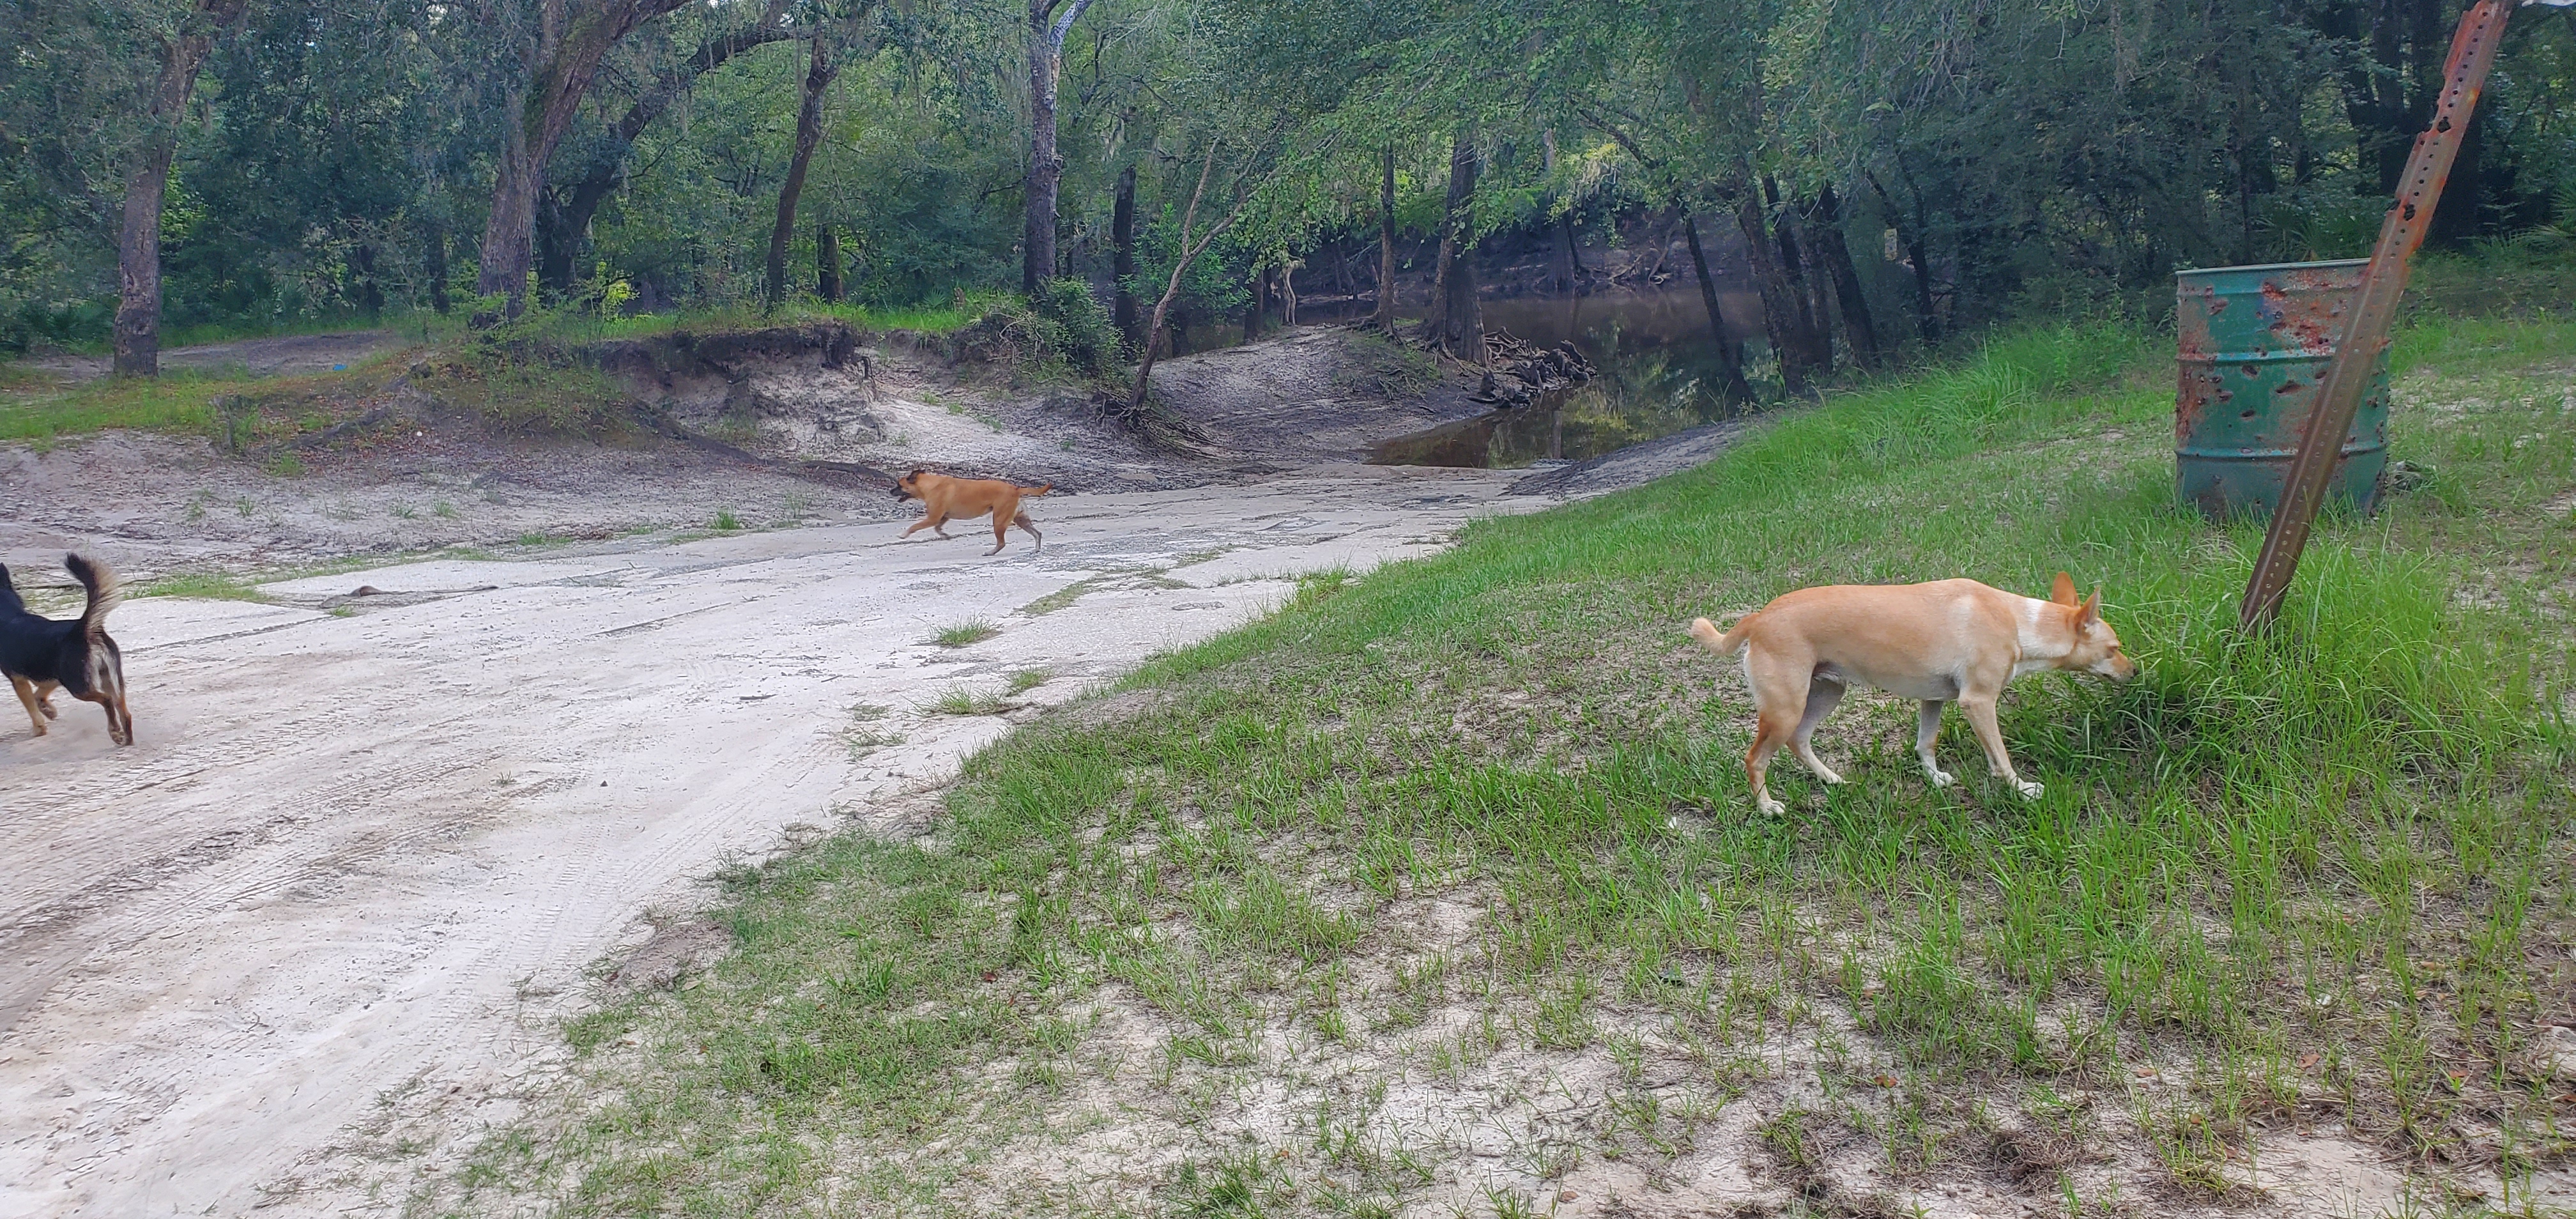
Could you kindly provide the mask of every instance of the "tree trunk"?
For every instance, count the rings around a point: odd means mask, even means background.
[[[501,154],[495,165],[495,191],[482,244],[478,252],[477,294],[504,297],[503,316],[514,319],[524,313],[538,183],[544,171],[526,137],[525,124],[509,123]],[[477,326],[490,326],[502,320],[487,311],[478,311],[472,322]]]
[[[539,281],[543,288],[558,292],[570,290],[573,279],[572,263],[598,209],[622,182],[625,157],[640,134],[693,86],[695,79],[721,66],[735,55],[763,45],[810,35],[780,24],[789,7],[787,0],[770,0],[762,16],[751,25],[705,40],[694,54],[665,71],[650,84],[612,128],[603,153],[555,206],[544,208]]]
[[[1721,390],[1721,399],[1730,404],[1749,404],[1755,401],[1755,396],[1743,372],[1740,348],[1727,330],[1718,293],[1696,227],[1695,220],[1685,208],[1681,217],[1708,318],[1711,335],[1719,354],[1724,380]]]
[[[1146,333],[1158,340],[1189,266],[1213,241],[1239,219],[1253,192],[1247,190],[1239,194],[1226,216],[1193,239],[1192,228],[1221,143],[1212,140],[1205,156],[1197,184],[1181,219],[1180,250],[1163,293],[1153,309]],[[1160,345],[1159,341],[1149,341],[1142,356],[1125,410],[1130,419],[1141,413],[1149,389],[1150,375]]]
[[[163,203],[180,122],[196,78],[217,34],[242,18],[249,0],[198,0],[163,47],[160,70],[144,102],[145,125],[141,145],[126,177],[119,247],[119,301],[113,324],[113,371],[120,376],[157,376],[161,298],[160,235]]]
[[[1790,339],[1803,366],[1803,376],[1829,375],[1831,362],[1829,340],[1820,333],[1823,321],[1812,282],[1806,271],[1803,244],[1795,217],[1794,200],[1784,200],[1770,176],[1763,178],[1764,197],[1776,214],[1774,233],[1778,260],[1789,307]]]
[[[1294,259],[1277,267],[1279,312],[1282,326],[1293,328],[1298,325],[1298,301],[1294,280],[1295,273],[1302,264]]]
[[[1925,227],[1918,199],[1917,220],[1910,230],[1899,218],[1900,209],[1873,172],[1867,178],[1885,210],[1890,227],[1896,230],[1898,243],[1904,249],[1914,277],[1916,314],[1919,338],[1928,348],[1938,337],[1933,309],[1929,270],[1923,233]]]
[[[1579,293],[1579,276],[1582,272],[1571,213],[1567,212],[1559,214],[1556,225],[1558,240],[1557,274],[1561,284],[1561,290],[1569,294]]]
[[[1030,153],[1026,174],[1025,198],[1023,291],[1035,295],[1041,279],[1054,274],[1056,266],[1057,196],[1064,163],[1057,149],[1056,91],[1064,38],[1093,0],[1075,0],[1060,18],[1049,23],[1060,0],[1029,0],[1029,61],[1032,113]]]
[[[638,26],[684,5],[689,0],[576,0],[561,10],[548,5],[535,44],[528,50],[529,82],[515,105],[497,164],[494,198],[480,248],[477,292],[506,299],[506,315],[515,318],[525,311],[528,276],[532,266],[536,205],[548,164],[573,121],[605,54]]]
[[[351,248],[349,256],[353,295],[362,315],[372,324],[380,319],[384,302],[382,286],[376,267],[377,251],[373,243],[361,242]]]
[[[823,99],[838,71],[830,46],[831,40],[819,33],[812,39],[809,69],[805,77],[791,165],[779,195],[767,257],[766,304],[772,310],[784,301],[786,281],[786,259],[799,198],[821,137]]]
[[[1794,307],[1788,297],[1787,287],[1771,254],[1771,235],[1758,189],[1747,183],[1737,191],[1736,218],[1763,307],[1765,332],[1786,391],[1793,396],[1804,396],[1808,391],[1803,353],[1794,332]]]
[[[541,191],[537,201],[535,230],[537,281],[541,289],[558,294],[569,291],[577,278],[574,260],[589,217],[585,214],[578,226],[571,221],[565,204],[557,191]]]
[[[1383,154],[1380,207],[1380,243],[1375,306],[1373,321],[1377,329],[1390,336],[1395,333],[1398,296],[1396,243],[1397,223],[1395,212],[1395,148],[1390,143]]]
[[[1132,349],[1141,349],[1143,339],[1139,331],[1139,313],[1133,281],[1135,275],[1134,238],[1136,168],[1131,164],[1124,168],[1118,178],[1112,225],[1114,296],[1114,323],[1124,342]]]
[[[827,221],[817,224],[817,293],[825,303],[839,303],[843,298],[843,261],[836,227]]]
[[[1249,300],[1243,323],[1243,342],[1250,343],[1258,339],[1269,301],[1270,283],[1270,268],[1257,262],[1253,267],[1249,293]]]
[[[429,235],[426,264],[429,300],[434,312],[443,316],[449,312],[450,304],[448,279],[450,274],[448,251],[448,235],[444,224],[432,227]]]
[[[1840,200],[1829,184],[1820,193],[1817,242],[1826,270],[1830,273],[1843,318],[1847,339],[1854,359],[1864,367],[1875,367],[1878,362],[1878,342],[1867,304],[1865,290],[1848,249],[1840,213]]]
[[[1454,141],[1450,175],[1435,267],[1432,320],[1428,330],[1433,345],[1470,364],[1484,364],[1480,305],[1474,267],[1471,205],[1479,164],[1472,141],[1462,137]]]
[[[2232,73],[2235,77],[2235,94],[2227,147],[2228,158],[2235,169],[2238,230],[2234,261],[2240,266],[2254,263],[2255,231],[2253,164],[2256,158],[2252,113],[2253,109],[2251,68],[2240,54],[2233,57]]]
[[[1834,316],[1836,308],[1835,285],[1827,269],[1820,238],[1813,225],[1811,216],[1802,214],[1798,220],[1797,241],[1809,293],[1811,337],[1819,368],[1830,371],[1834,361]]]

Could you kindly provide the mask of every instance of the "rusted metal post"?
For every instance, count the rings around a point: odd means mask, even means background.
[[[2240,629],[2251,634],[2270,624],[2287,590],[2377,357],[2385,346],[2413,253],[2420,247],[2513,8],[2514,0],[2482,0],[2462,16],[2445,65],[2444,84],[2430,128],[2416,137],[2394,205],[2387,215],[2329,370],[2305,427],[2240,610]]]

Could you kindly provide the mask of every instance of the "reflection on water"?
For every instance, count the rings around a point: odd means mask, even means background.
[[[1564,300],[1489,301],[1484,307],[1485,325],[1546,346],[1570,338],[1599,370],[1594,381],[1546,396],[1526,407],[1505,409],[1390,440],[1378,446],[1370,458],[1373,463],[1516,469],[1543,460],[1584,460],[1729,416],[1711,388],[1721,376],[1703,299],[1695,291]],[[1758,299],[1744,292],[1741,301],[1721,297],[1730,337],[1759,339]]]
[[[1688,291],[1628,292],[1560,299],[1524,298],[1483,302],[1483,320],[1486,328],[1504,330],[1544,347],[1572,339],[1591,357],[1599,357],[1598,345],[1612,338],[1627,348],[1705,346],[1709,339],[1706,303],[1695,287]],[[1718,294],[1729,337],[1738,342],[1762,340],[1759,297],[1756,293],[1724,290]]]

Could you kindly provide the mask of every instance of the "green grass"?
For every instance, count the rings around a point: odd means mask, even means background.
[[[828,305],[812,299],[791,302],[770,313],[753,306],[733,306],[636,315],[605,319],[570,313],[541,317],[522,325],[531,332],[564,341],[649,338],[685,330],[746,330],[826,319],[843,321],[862,331],[907,330],[933,334],[949,333],[971,323],[1004,294],[984,293],[946,304],[876,307],[845,303]]]
[[[1104,1096],[1180,1143],[1154,1195],[1195,1213],[1383,1212],[1426,1196],[1436,1169],[1481,1163],[1416,1142],[1388,1087],[1438,1081],[1502,1115],[1534,1113],[1513,1071],[1604,1055],[1617,1070],[1562,1085],[1582,1133],[1513,1152],[1538,1181],[1594,1156],[1668,1164],[1723,1104],[1764,1089],[1755,1154],[1827,1210],[1881,1206],[1820,1179],[1822,1150],[1861,1140],[1903,1181],[2048,1162],[2050,1140],[2133,1148],[2177,1199],[2225,1196],[2268,1131],[2323,1124],[2415,1164],[2494,1163],[2513,1176],[2570,1155],[2566,1091],[2530,1065],[2533,1037],[2576,997],[2568,612],[2576,575],[2576,431],[2567,423],[2576,322],[2548,316],[2419,324],[2400,338],[2398,454],[2441,473],[2373,518],[2321,524],[2275,632],[2247,640],[2231,626],[2260,530],[2207,525],[2172,498],[2170,340],[2110,326],[2006,335],[1959,365],[1783,418],[1713,465],[1617,495],[1475,526],[1446,554],[1308,584],[1278,616],[1154,660],[1124,683],[1129,713],[1049,718],[972,758],[931,841],[844,836],[733,877],[724,913],[743,945],[701,989],[613,1004],[571,1026],[582,1093],[482,1151],[476,1171],[573,1214],[1130,1209],[1123,1195],[1060,1191],[1042,1169],[1089,1128],[1058,1096]],[[1787,819],[1750,815],[1740,763],[1751,719],[1738,676],[1682,637],[1692,615],[1727,619],[1804,584],[1973,576],[2036,595],[2059,568],[2094,586],[2145,673],[2126,687],[2033,675],[2007,695],[2002,729],[2038,802],[1989,780],[1955,714],[1938,747],[1961,785],[1931,790],[1910,758],[1911,704],[1854,697],[1818,739],[1852,784],[1829,791],[1787,762],[1772,771]],[[1203,1117],[1268,1088],[1297,1120],[1240,1137]],[[1143,1059],[1097,1028],[1105,1010],[1129,1012],[1155,1048]],[[1472,913],[1465,929],[1437,934],[1423,912],[1436,902]],[[2061,1099],[2099,1096],[2077,1135]],[[2052,1168],[2031,1188],[2079,1190]]]
[[[303,319],[282,323],[244,322],[205,323],[166,330],[161,339],[163,350],[256,339],[343,333],[386,331],[425,342],[443,341],[463,333],[467,319],[461,311],[445,315],[426,310],[388,313],[374,320],[353,316],[334,319]],[[108,354],[105,344],[91,349],[91,354]]]
[[[711,528],[721,532],[737,531],[743,527],[739,518],[730,510],[719,510],[712,519]]]
[[[1006,695],[998,692],[980,691],[961,684],[954,684],[942,689],[926,707],[935,714],[958,716],[988,716],[1000,714],[1011,706]]]
[[[109,429],[148,429],[212,435],[217,422],[216,400],[254,381],[246,374],[174,372],[151,379],[101,378],[68,389],[56,383],[21,382],[15,392],[0,397],[0,440],[48,441],[57,437]]]
[[[841,731],[840,738],[854,761],[863,759],[878,749],[903,742],[905,736],[881,726],[880,722],[889,714],[889,708],[873,704],[859,704],[849,709],[847,725]]]
[[[27,441],[43,447],[62,437],[112,429],[158,430],[227,439],[234,450],[287,438],[332,424],[354,396],[382,385],[391,355],[382,355],[343,371],[257,377],[243,371],[168,371],[154,378],[101,377],[76,384],[24,376],[0,383],[0,441]]]
[[[1101,582],[1095,578],[1086,578],[1069,584],[1062,588],[1041,596],[1020,607],[1016,612],[1030,616],[1043,616],[1071,606]]]
[[[235,576],[210,573],[192,573],[168,576],[135,589],[132,595],[139,597],[164,597],[265,602],[271,599],[257,590],[256,582]]]
[[[996,637],[1002,632],[1000,626],[992,621],[978,618],[940,629],[928,642],[948,648],[961,648]]]
[[[1045,684],[1053,679],[1054,671],[1048,667],[1036,667],[1014,671],[1010,676],[1006,693],[1015,696]]]

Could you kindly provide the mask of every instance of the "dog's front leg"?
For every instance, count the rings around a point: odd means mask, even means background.
[[[1920,704],[1915,752],[1925,771],[1928,781],[1936,788],[1944,788],[1956,782],[1955,777],[1939,768],[1934,751],[1945,703],[1940,700],[1923,700]]]
[[[2008,782],[2026,799],[2039,799],[2044,793],[2043,784],[2021,781],[2009,756],[1996,719],[1996,702],[1992,696],[1964,695],[1957,701],[1975,730],[1987,755],[1991,774]]]

